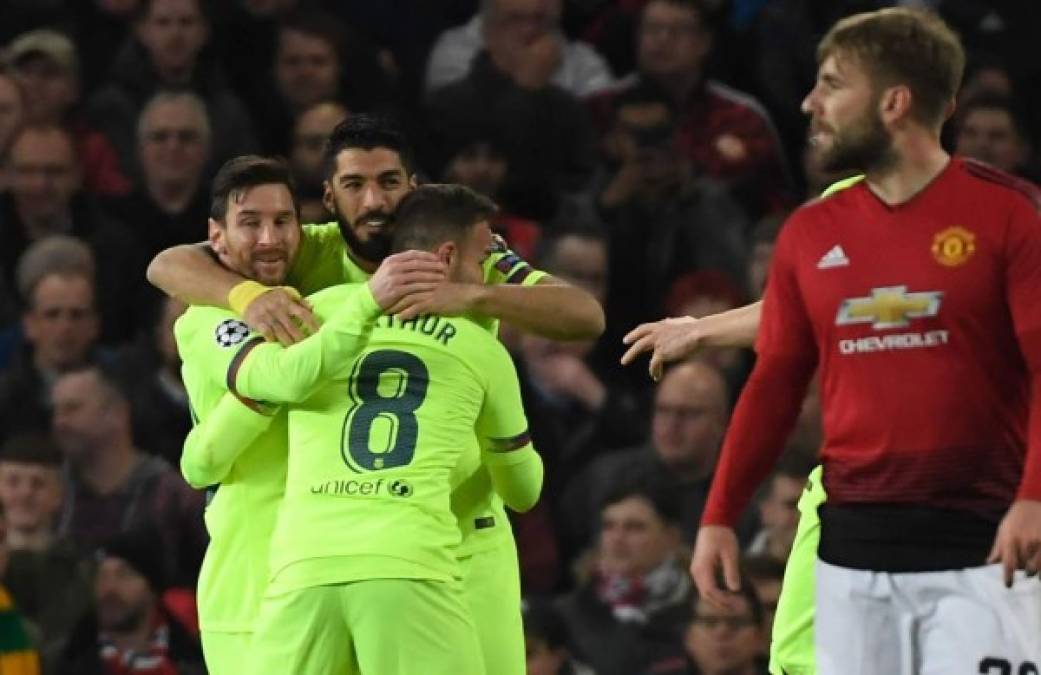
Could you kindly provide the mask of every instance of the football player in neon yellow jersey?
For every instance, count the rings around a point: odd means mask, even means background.
[[[479,673],[484,666],[465,600],[455,581],[460,569],[454,548],[461,535],[449,504],[450,480],[461,455],[480,456],[497,491],[518,511],[533,506],[541,484],[541,465],[529,442],[513,363],[497,338],[470,319],[424,315],[406,322],[387,314],[379,318],[368,345],[357,359],[341,363],[331,381],[321,383],[329,349],[303,350],[315,337],[287,349],[255,339],[246,341],[228,369],[228,384],[241,395],[291,403],[289,478],[272,545],[272,577],[252,647],[256,660],[249,672],[345,672],[352,667],[366,673]],[[460,186],[426,186],[403,200],[396,238],[402,247],[436,247],[454,278],[480,280],[491,234],[486,222],[495,205]],[[309,297],[328,331],[345,305],[355,309],[358,285],[336,286]],[[224,452],[225,438],[211,429],[195,449],[210,456]],[[247,409],[227,395],[225,401],[244,413]],[[391,625],[395,639],[386,639]]]
[[[800,518],[792,549],[787,562],[771,636],[769,671],[774,675],[813,675],[817,672],[814,643],[815,593],[815,567],[820,534],[819,506],[827,500],[822,481],[822,466],[817,466],[811,473],[798,504]],[[655,380],[660,379],[664,364],[688,358],[701,346],[731,346],[752,347],[758,330],[761,301],[734,310],[698,319],[687,317],[663,320],[637,327],[624,338],[630,348],[622,358],[623,366],[632,363],[639,354],[649,350],[652,354],[649,372]],[[863,180],[864,175],[856,175],[831,184],[821,195],[822,200]]]
[[[221,456],[184,453],[181,467],[190,484],[200,488],[220,483],[204,514],[211,539],[198,581],[198,602],[203,646],[210,672],[217,674],[240,672],[242,650],[247,648],[268,572],[268,546],[286,475],[286,414],[270,417],[244,415],[222,429],[222,443],[234,451]],[[248,155],[225,163],[214,180],[211,231],[212,248],[222,264],[267,284],[281,284],[298,251],[300,235],[288,166],[280,161]],[[214,307],[193,306],[176,321],[175,332],[185,385],[196,421],[207,421],[227,389],[224,373],[237,348],[250,335],[247,326],[231,311]],[[369,300],[358,294],[311,340],[297,348],[325,353],[330,358],[323,365],[355,356],[368,339]],[[389,306],[414,289],[389,282],[386,271],[395,263],[411,259],[411,272],[426,270],[435,278],[442,266],[433,255],[412,252],[388,260],[368,283],[383,306]]]
[[[337,215],[338,223],[304,227],[299,255],[286,282],[309,293],[335,283],[364,280],[378,261],[363,256],[380,254],[373,242],[385,236],[388,216],[414,185],[409,152],[402,138],[365,115],[356,115],[334,132],[327,151],[328,171],[326,202]],[[453,495],[453,507],[466,536],[457,553],[464,568],[464,588],[474,609],[490,673],[524,673],[524,649],[521,623],[519,573],[513,539],[499,496],[492,490],[488,474],[471,459],[472,472]],[[602,309],[588,293],[559,282],[535,270],[507,250],[498,250],[485,261],[485,285],[449,283],[416,293],[409,299],[420,306],[405,309],[400,315],[407,317],[409,312],[474,313],[506,320],[532,332],[556,339],[594,339],[603,328]],[[242,287],[243,277],[223,269],[196,246],[185,246],[164,252],[152,263],[148,278],[168,293],[194,303],[228,306],[230,292]],[[237,304],[246,321],[263,333],[290,342],[303,335],[299,325],[312,322],[306,304],[287,293],[274,291],[248,297],[252,302]],[[361,241],[360,254],[340,236]]]

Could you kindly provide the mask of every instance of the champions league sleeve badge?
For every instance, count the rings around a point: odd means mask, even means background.
[[[215,338],[218,345],[223,348],[231,347],[240,344],[252,332],[246,323],[236,319],[226,319],[219,324],[215,330]]]

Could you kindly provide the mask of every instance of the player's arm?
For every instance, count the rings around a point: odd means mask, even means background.
[[[757,362],[739,400],[728,430],[702,518],[691,569],[700,592],[714,604],[728,606],[730,597],[717,586],[717,573],[722,570],[729,590],[736,591],[739,587],[737,540],[733,529],[756,489],[773,467],[796,420],[807,388],[817,364],[817,349],[810,319],[802,299],[795,270],[798,228],[789,223],[779,236],[762,311],[762,323],[757,341]]]
[[[753,347],[759,327],[762,310],[762,300],[748,305],[701,318],[686,317],[668,318],[655,322],[642,324],[627,334],[622,341],[630,346],[620,361],[624,365],[629,365],[642,353],[651,352],[649,371],[652,379],[659,380],[665,365],[691,356],[701,347]]]
[[[314,335],[289,347],[255,338],[243,345],[226,371],[229,391],[247,399],[275,403],[290,403],[304,400],[354,358],[366,346],[374,322],[381,310],[370,288],[371,282],[366,284],[345,285],[337,296],[338,306],[327,318],[325,325]]]
[[[513,325],[525,331],[555,340],[594,340],[603,332],[605,324],[603,309],[592,295],[534,268],[507,247],[500,236],[485,263],[486,283],[482,285],[472,284],[444,283],[428,296],[408,300],[391,311],[404,319],[427,313],[448,315],[473,314],[494,318]]]
[[[244,402],[228,392],[221,399],[213,410],[191,430],[184,443],[180,464],[182,474],[190,486],[199,489],[222,482],[241,453],[253,443],[269,427],[272,417],[267,411],[263,412],[250,402]]]
[[[1019,212],[1011,219],[1006,244],[1006,297],[1018,343],[1029,373],[1030,389],[1026,451],[1023,473],[1015,501],[1001,523],[988,561],[1003,563],[1006,586],[1011,586],[1014,569],[1025,569],[1029,573],[1041,572],[1041,310],[1041,215],[1024,203]]]
[[[480,353],[481,372],[486,376],[485,400],[475,428],[481,447],[481,459],[488,471],[495,491],[512,510],[522,512],[529,510],[537,503],[543,483],[543,463],[532,444],[521,399],[519,382],[514,365],[504,347],[496,341]]]
[[[149,265],[146,273],[148,281],[167,294],[191,305],[207,305],[228,309],[237,313],[253,328],[269,339],[291,344],[301,340],[318,327],[310,307],[293,289],[286,287],[269,288],[227,269],[217,261],[207,243],[176,245],[160,252]]]

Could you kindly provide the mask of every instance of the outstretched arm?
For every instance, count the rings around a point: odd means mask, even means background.
[[[491,317],[516,326],[522,330],[555,340],[568,341],[594,340],[603,332],[605,324],[603,309],[593,296],[581,289],[547,275],[530,285],[508,283],[486,284],[444,283],[425,299],[408,298],[390,311],[404,320],[423,314],[455,315],[474,314]]]
[[[294,290],[284,287],[265,287],[226,268],[214,258],[207,243],[174,246],[157,254],[150,264],[146,273],[148,281],[167,294],[191,305],[209,305],[232,310],[241,316],[249,326],[268,338],[289,345],[299,341],[319,328],[310,307]]]
[[[691,317],[669,318],[639,326],[625,336],[624,343],[631,346],[621,359],[622,365],[629,365],[642,353],[651,352],[649,372],[654,380],[660,379],[665,364],[691,357],[700,347],[750,347],[754,345],[760,322],[762,300],[748,305],[698,319]]]

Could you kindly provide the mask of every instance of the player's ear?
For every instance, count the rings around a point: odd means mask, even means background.
[[[217,220],[213,218],[208,218],[208,241],[212,250],[219,255],[227,252],[224,240],[224,229]]]
[[[418,187],[418,180],[417,175],[414,173],[409,176],[408,181],[410,188],[414,190]]]
[[[332,188],[329,181],[323,181],[323,191],[322,202],[327,211],[331,214],[335,214],[335,203]]]
[[[441,262],[450,270],[454,261],[458,255],[458,250],[454,242],[449,241],[441,244],[435,252]]]
[[[879,104],[882,120],[887,123],[893,123],[901,119],[908,117],[911,110],[912,100],[912,94],[910,88],[905,85],[898,85],[886,89],[880,98]]]

